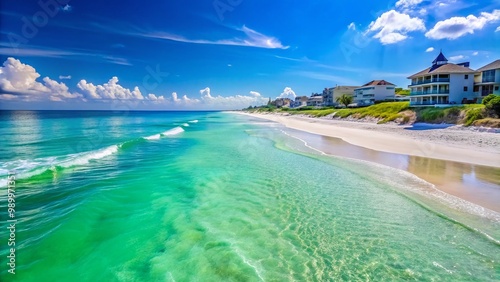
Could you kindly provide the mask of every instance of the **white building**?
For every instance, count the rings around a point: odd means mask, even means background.
[[[453,64],[449,62],[441,52],[432,63],[432,66],[415,74],[408,77],[411,81],[410,90],[410,105],[414,106],[444,104],[461,104],[474,99],[476,96],[473,91],[475,71],[469,68],[469,63]]]
[[[290,103],[290,107],[295,108],[305,106],[307,106],[308,97],[306,96],[297,96],[294,101],[292,101],[291,105]]]
[[[369,105],[373,104],[377,101],[381,101],[390,100],[394,101],[395,97],[395,84],[393,84],[384,80],[373,80],[354,90],[354,102],[360,105]]]
[[[354,90],[359,87],[357,86],[338,86],[330,88],[326,88],[323,92],[323,105],[326,106],[333,106],[338,104],[336,101],[338,97],[342,96],[344,94],[352,96],[354,95]]]
[[[490,94],[500,95],[500,60],[497,60],[489,64],[478,69],[474,77],[474,90],[473,88],[474,93],[478,98],[482,98]]]
[[[323,96],[321,95],[317,95],[319,96],[313,96],[309,97],[307,102],[307,106],[310,106],[319,107],[323,105]]]

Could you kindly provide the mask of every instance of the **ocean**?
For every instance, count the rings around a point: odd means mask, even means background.
[[[0,133],[2,140],[0,151],[0,207],[3,225],[0,240],[0,281],[395,281],[408,280],[431,281],[500,281],[500,215],[439,191],[431,184],[406,171],[370,162],[327,154],[278,124],[246,116],[221,112],[102,112],[80,111],[1,111],[0,116]],[[14,213],[9,217],[9,199],[15,199]],[[14,249],[14,275],[12,269],[12,249]],[[16,183],[7,181],[12,174]]]

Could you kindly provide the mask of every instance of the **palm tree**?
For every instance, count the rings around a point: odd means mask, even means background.
[[[347,94],[342,94],[342,95],[336,98],[336,102],[346,106],[346,108],[349,104],[353,103],[353,97]]]

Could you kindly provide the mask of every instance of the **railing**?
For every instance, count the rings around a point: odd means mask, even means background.
[[[411,95],[419,95],[436,94],[449,94],[449,90],[434,90],[430,91],[414,91],[409,94]]]
[[[441,82],[448,82],[451,80],[448,78],[435,78],[431,79],[427,79],[414,82],[412,80],[412,84],[410,85],[417,85],[430,83]]]

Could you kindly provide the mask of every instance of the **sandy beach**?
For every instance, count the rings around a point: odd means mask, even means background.
[[[293,136],[302,139],[307,140],[308,144],[319,150],[328,154],[374,162],[407,171],[433,184],[440,190],[447,193],[496,212],[500,212],[500,207],[498,203],[500,199],[500,143],[500,133],[482,132],[487,130],[478,128],[443,125],[416,124],[414,125],[380,124],[365,122],[273,114],[252,114],[241,112],[235,112],[242,114],[277,122],[294,131]]]
[[[495,167],[500,167],[500,133],[481,132],[473,128],[465,128],[458,126],[452,126],[448,127],[427,125],[413,125],[380,124],[361,122],[287,115],[269,114],[240,113],[280,123],[287,127],[307,132],[325,136],[339,138],[351,144],[379,151],[400,154],[479,165]]]

